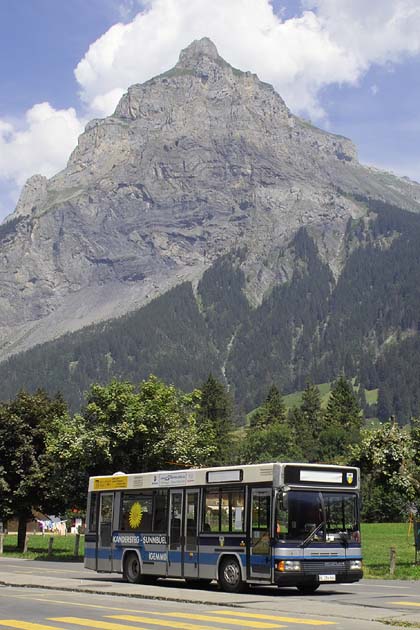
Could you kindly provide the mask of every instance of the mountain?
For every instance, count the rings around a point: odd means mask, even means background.
[[[267,385],[276,380],[284,389],[300,387],[307,377],[328,381],[340,368],[378,380],[378,362],[401,343],[417,339],[417,289],[414,282],[417,266],[420,184],[360,164],[351,140],[320,130],[291,113],[275,90],[253,74],[235,69],[220,57],[213,43],[207,37],[183,49],[175,68],[143,84],[130,87],[111,117],[89,122],[64,170],[49,180],[36,174],[26,183],[15,211],[0,227],[0,372],[5,396],[20,386],[40,384],[67,390],[75,405],[91,379],[103,379],[115,375],[137,379],[153,371],[184,386],[192,386],[211,369],[229,382],[237,399],[247,408],[259,402]]]

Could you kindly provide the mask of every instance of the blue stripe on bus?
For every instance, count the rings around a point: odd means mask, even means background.
[[[218,558],[223,552],[207,552],[201,551],[200,553],[194,552],[194,557],[189,557],[189,552],[184,552],[184,556],[182,559],[182,552],[178,551],[168,551],[168,560],[173,563],[181,563],[183,558],[184,564],[194,564],[198,560],[200,564],[215,566]],[[271,560],[274,562],[281,560],[291,560],[311,562],[311,561],[324,560],[330,561],[359,560],[363,559],[361,555],[347,556],[318,556],[314,558],[303,556],[273,555]],[[96,556],[101,559],[108,559],[110,555],[110,549],[106,548],[96,551],[96,547],[86,547],[85,552],[85,558],[95,558]],[[115,548],[112,553],[113,560],[121,560],[123,554],[124,548]],[[143,562],[149,560],[149,551],[140,550]],[[239,556],[242,566],[245,566],[246,556]],[[255,556],[250,556],[254,562],[261,559]],[[154,562],[167,562],[163,560]]]

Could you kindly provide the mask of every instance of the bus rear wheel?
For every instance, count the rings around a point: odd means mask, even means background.
[[[238,593],[244,590],[244,584],[241,573],[241,568],[237,559],[233,557],[227,557],[222,560],[219,569],[219,580],[222,590],[233,593]]]
[[[142,582],[142,577],[140,561],[138,555],[134,552],[130,552],[125,556],[124,563],[124,571],[123,573],[124,579],[128,581],[129,583],[138,584]]]
[[[309,595],[314,593],[319,587],[319,583],[315,582],[311,583],[309,583],[297,585],[297,588],[302,595]]]

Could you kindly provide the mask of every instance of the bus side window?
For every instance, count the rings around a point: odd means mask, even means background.
[[[166,532],[167,528],[168,495],[167,490],[156,490],[154,497],[154,510],[153,529],[153,533],[161,533]]]
[[[97,526],[97,515],[98,497],[98,493],[91,493],[89,497],[90,503],[88,511],[88,532],[96,532]]]
[[[180,542],[181,532],[181,519],[179,518],[172,518],[171,523],[171,530],[170,535],[171,541],[171,545],[177,544]]]
[[[203,532],[244,532],[245,496],[244,489],[223,487],[219,488],[204,489],[204,513]]]

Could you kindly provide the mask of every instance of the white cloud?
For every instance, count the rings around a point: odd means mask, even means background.
[[[209,36],[216,44],[221,55],[235,66],[256,72],[263,79],[272,83],[293,110],[320,119],[324,114],[318,102],[319,90],[332,83],[355,84],[373,63],[398,62],[404,55],[420,53],[420,7],[417,0],[342,0],[305,0],[306,10],[298,17],[285,20],[274,13],[269,0],[155,0],[146,0],[143,11],[127,24],[116,24],[92,45],[74,72],[81,87],[81,96],[97,115],[106,115],[112,112],[122,91],[133,83],[142,82],[174,65],[180,50],[194,39]]]
[[[352,54],[358,62],[361,69],[365,69],[372,63],[384,64],[388,62],[399,62],[405,55],[420,54],[420,5],[417,0],[357,0],[313,0],[305,2],[307,6],[312,7],[316,12],[323,29],[329,32],[334,41],[339,41],[344,48]]]
[[[78,136],[83,131],[83,124],[78,118],[74,109],[56,110],[47,102],[35,105],[26,112],[23,128],[17,128],[12,124],[6,121],[0,120],[0,177],[9,180],[20,186],[24,183],[26,179],[35,173],[39,173],[49,177],[65,166],[70,153],[76,145]]]

